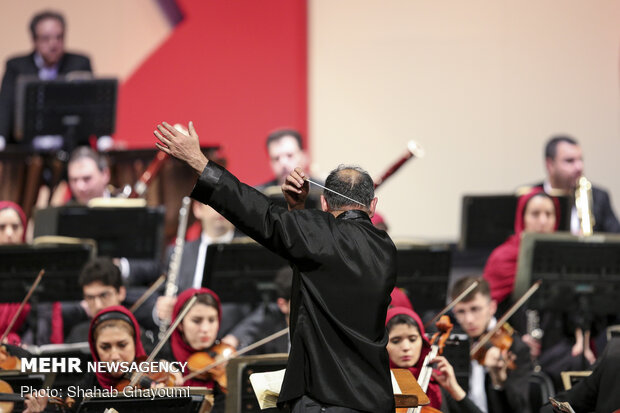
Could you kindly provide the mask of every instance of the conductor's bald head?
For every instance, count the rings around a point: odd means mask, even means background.
[[[374,196],[374,184],[372,179],[368,173],[363,169],[357,166],[341,165],[329,173],[324,186],[340,194],[325,190],[321,199],[322,209],[335,215],[347,210],[356,209],[366,211],[371,218],[374,214],[377,200]]]

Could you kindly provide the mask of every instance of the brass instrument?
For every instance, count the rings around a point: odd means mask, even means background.
[[[183,249],[185,244],[185,238],[187,227],[189,213],[189,209],[191,201],[190,197],[184,197],[182,201],[182,205],[179,211],[179,222],[176,235],[175,244],[170,260],[164,294],[167,297],[175,297],[178,289],[177,280],[180,269]],[[165,333],[170,323],[170,320],[161,320],[159,336],[161,338]]]
[[[575,203],[580,225],[581,234],[585,236],[591,236],[593,233],[593,229],[595,222],[592,212],[592,207],[593,203],[592,196],[592,184],[583,176],[579,178],[577,187],[575,191]]]

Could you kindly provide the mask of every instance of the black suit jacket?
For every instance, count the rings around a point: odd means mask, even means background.
[[[568,391],[561,393],[556,396],[556,400],[569,402],[576,412],[611,413],[620,408],[620,364],[620,338],[615,338],[608,342],[605,350],[599,359],[591,375],[583,379]],[[541,412],[550,413],[553,411],[549,404],[541,409]]]
[[[261,305],[231,330],[230,334],[236,337],[239,341],[239,349],[244,348],[253,343],[279,331],[287,327],[286,317],[280,310],[276,302]],[[284,335],[263,345],[247,354],[255,354],[288,353],[289,345],[289,340],[288,335]]]
[[[601,188],[593,185],[592,188],[592,212],[595,220],[595,224],[593,228],[594,232],[620,233],[620,223],[616,217],[612,207],[609,194]],[[533,187],[540,188],[545,188],[542,182]],[[561,213],[570,215],[571,211],[561,211]]]
[[[291,348],[284,380],[279,397],[279,404],[290,403],[305,394],[321,403],[371,412],[386,413],[395,411],[386,346],[388,337],[385,327],[385,318],[396,276],[396,249],[387,233],[374,227],[366,213],[358,210],[346,211],[336,218],[331,214],[312,209],[289,211],[276,205],[258,191],[241,183],[224,169],[210,162],[203,171],[192,193],[193,198],[210,205],[246,234],[274,252],[289,260],[294,270],[291,299]]]
[[[0,92],[0,135],[5,137],[8,143],[13,143],[13,131],[15,104],[15,93],[18,76],[23,75],[38,75],[39,69],[35,64],[34,52],[28,55],[16,57],[7,61],[4,75]],[[69,53],[65,53],[59,64],[58,73],[60,75],[75,71],[85,71],[92,72],[90,61],[88,57],[81,55]]]

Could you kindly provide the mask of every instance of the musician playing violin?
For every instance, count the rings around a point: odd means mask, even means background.
[[[468,396],[483,412],[529,412],[528,379],[532,366],[528,347],[519,339],[518,334],[514,334],[512,345],[507,349],[501,349],[489,344],[482,358],[482,363],[472,360],[471,367]],[[495,315],[497,304],[491,297],[488,283],[484,279],[477,277],[465,277],[458,280],[454,285],[451,291],[451,299],[455,298],[477,279],[480,283],[460,302],[454,306],[453,312],[457,321],[460,326],[474,343],[486,332],[495,326],[496,322]],[[513,370],[508,368],[512,361],[517,367]]]
[[[115,363],[122,362],[133,362],[146,356],[140,337],[140,328],[133,314],[123,306],[112,306],[103,309],[96,314],[91,322],[88,339],[92,357],[95,362]],[[127,379],[126,375],[121,371],[98,371],[93,375],[88,373],[80,387],[85,388],[96,388],[109,390],[117,387],[121,381]],[[178,373],[173,377],[176,384],[181,385],[181,377]],[[160,385],[151,382],[151,387]],[[139,382],[143,385],[143,381]]]
[[[418,380],[426,355],[431,351],[431,344],[426,336],[424,326],[418,314],[409,308],[403,307],[393,307],[388,310],[385,324],[389,334],[389,341],[387,346],[391,368],[408,368],[414,376]],[[442,356],[437,356],[431,362],[435,368],[426,393],[430,400],[430,406],[443,412],[481,413],[479,409],[466,397],[466,393],[458,383],[453,368],[446,358]],[[442,387],[446,392],[442,398]]]
[[[216,340],[221,320],[221,306],[219,298],[213,291],[205,288],[196,289],[191,287],[179,295],[173,309],[172,322],[174,322],[187,303],[193,296],[197,296],[197,302],[189,311],[183,320],[173,332],[170,339],[173,355],[178,362],[187,362],[193,354],[200,352],[206,352],[212,360],[218,357],[212,352],[214,344],[218,344]],[[204,378],[195,378],[184,381],[183,385],[205,387],[214,390],[214,403],[212,412],[224,412],[225,403],[225,396],[223,391],[224,381],[217,376],[226,367],[222,365],[217,367],[218,370]],[[189,373],[185,370],[184,374]]]

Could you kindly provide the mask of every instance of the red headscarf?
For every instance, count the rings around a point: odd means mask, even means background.
[[[413,306],[404,291],[397,287],[395,287],[391,293],[391,300],[390,307],[405,307],[413,310]]]
[[[18,345],[22,342],[19,336],[16,332],[20,329],[28,315],[30,310],[30,304],[26,304],[7,336],[7,344]],[[4,333],[9,324],[20,305],[19,303],[4,303],[0,305],[0,334]],[[24,212],[18,204],[10,201],[0,201],[0,211],[6,209],[12,209],[17,212],[24,230],[21,242],[25,242],[27,220]]]
[[[129,310],[122,306],[113,306],[100,310],[95,316],[91,322],[89,330],[89,335],[88,339],[92,357],[95,362],[99,362],[100,360],[96,347],[93,335],[95,328],[101,322],[113,319],[122,320],[128,322],[133,326],[134,332],[134,339],[135,355],[134,359],[145,356],[145,352],[140,337],[140,328],[134,316]],[[110,373],[104,372],[96,372],[97,380],[104,389],[109,389],[114,387],[121,379],[113,377]]]
[[[518,202],[515,219],[515,233],[493,251],[488,259],[484,269],[483,276],[488,282],[491,290],[491,297],[499,303],[513,292],[521,237],[525,227],[524,220],[524,215],[527,204],[535,195],[544,194],[542,188],[535,188],[530,192],[520,197]],[[557,230],[560,218],[560,211],[558,199],[551,197],[554,204],[556,220],[554,230]]]
[[[195,289],[193,287],[182,292],[178,297],[173,309],[172,318],[172,322],[174,322],[181,311],[186,302],[196,295],[205,294],[211,295],[215,300],[217,304],[218,318],[219,323],[221,323],[221,303],[219,298],[216,293],[209,289],[205,288]],[[181,331],[180,331],[178,327],[172,332],[170,341],[173,354],[176,360],[180,362],[186,362],[191,355],[197,351],[190,346],[185,340]],[[185,381],[184,385],[195,386],[205,386],[205,382],[192,379]],[[213,382],[207,382],[207,387],[212,388],[214,384]]]
[[[393,307],[388,309],[386,319],[386,326],[391,319],[398,315],[406,315],[412,318],[416,324],[420,333],[422,340],[422,347],[420,355],[415,365],[408,369],[412,372],[416,379],[418,378],[426,355],[430,352],[431,348],[430,342],[426,336],[424,326],[421,319],[417,313],[410,309],[405,307]],[[426,393],[430,400],[430,405],[436,409],[440,409],[442,400],[440,386],[436,381],[432,377]],[[394,363],[390,360],[390,368],[399,368]]]
[[[13,209],[18,214],[24,230],[22,238],[22,242],[25,242],[27,222],[26,216],[22,208],[17,204],[13,202],[9,201],[0,201],[0,211],[6,209]]]

